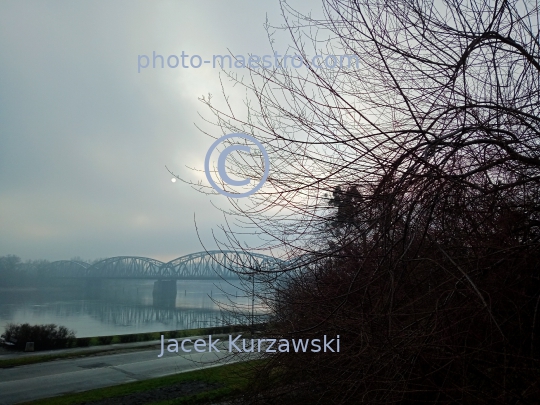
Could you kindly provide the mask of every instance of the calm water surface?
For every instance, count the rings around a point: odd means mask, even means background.
[[[153,294],[154,281],[138,280],[107,280],[91,292],[87,286],[70,286],[65,288],[45,289],[0,289],[0,332],[4,330],[5,325],[9,323],[21,323],[40,324],[55,323],[75,330],[77,337],[85,337],[186,329],[216,326],[239,322],[229,311],[219,309],[230,309],[234,305],[240,306],[243,313],[251,313],[251,298],[239,289],[237,285],[230,285],[221,281],[178,281],[176,299],[170,299],[166,302],[155,300]],[[256,304],[255,311],[260,312],[264,310]],[[246,323],[246,315],[240,320]]]

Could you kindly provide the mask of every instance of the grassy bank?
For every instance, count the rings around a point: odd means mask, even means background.
[[[111,349],[102,349],[104,350],[82,351],[78,352],[60,353],[62,352],[57,353],[40,355],[28,356],[23,356],[15,358],[0,360],[0,369],[4,368],[8,368],[33,364],[57,360],[74,358],[91,356],[98,355],[102,353],[111,352]]]
[[[205,328],[171,331],[154,332],[134,334],[117,335],[113,335],[94,337],[76,338],[74,342],[70,347],[86,347],[104,345],[123,343],[142,342],[146,341],[159,340],[163,334],[166,339],[171,339],[192,336],[228,333],[233,333],[241,330],[245,330],[245,326],[232,325],[234,326],[228,326]]]
[[[254,365],[261,360],[237,363],[194,371],[158,378],[119,385],[51,398],[27,402],[21,405],[74,405],[103,400],[125,397],[135,397],[140,394],[152,392],[163,388],[196,382],[201,382],[213,385],[217,387],[194,395],[188,395],[173,399],[149,402],[149,404],[157,405],[200,404],[239,396],[246,388]]]
[[[7,368],[63,359],[97,355],[101,353],[109,352],[114,349],[109,348],[100,350],[99,346],[114,344],[138,342],[147,342],[159,340],[163,334],[166,339],[180,338],[191,336],[223,334],[245,331],[245,327],[236,325],[238,326],[229,326],[192,329],[176,331],[169,331],[146,333],[123,335],[115,335],[85,338],[77,338],[74,343],[68,348],[79,348],[96,347],[95,350],[87,350],[63,352],[59,349],[58,353],[54,353],[39,355],[34,354],[26,356],[22,355],[19,357],[8,359],[0,359],[0,368]],[[119,346],[118,350],[123,349]]]

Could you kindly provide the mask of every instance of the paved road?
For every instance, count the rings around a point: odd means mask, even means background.
[[[0,369],[0,405],[9,405],[21,402],[115,385],[140,380],[158,377],[215,365],[239,360],[238,354],[232,358],[225,348],[224,341],[217,345],[221,352],[203,353],[165,353],[162,358],[157,357],[160,352],[159,347],[126,353],[112,354],[75,359],[63,360],[4,369]],[[185,348],[193,348],[189,344]]]

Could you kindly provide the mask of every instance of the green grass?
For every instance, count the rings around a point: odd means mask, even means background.
[[[261,360],[237,363],[182,373],[164,377],[135,382],[73,394],[28,402],[20,405],[73,405],[110,398],[119,397],[139,392],[150,391],[158,388],[175,385],[183,382],[194,381],[201,381],[211,383],[220,383],[220,387],[201,393],[171,400],[153,402],[152,405],[178,405],[183,404],[187,405],[205,403],[211,400],[219,400],[236,396],[243,392],[247,387],[253,366]]]
[[[169,339],[193,336],[224,333],[231,333],[244,330],[239,326],[226,326],[222,327],[204,328],[186,330],[142,333],[137,334],[105,336],[86,338],[76,338],[76,344],[71,348],[84,347],[91,347],[103,345],[122,343],[141,342],[159,340],[163,334],[165,339]],[[9,359],[0,360],[0,369],[33,364],[69,358],[85,357],[109,351],[111,349],[106,349],[100,350],[96,350],[54,354],[25,356]]]
[[[86,351],[53,354],[22,357],[0,360],[0,369],[4,368],[8,368],[33,364],[52,361],[57,360],[83,357],[92,356],[98,354],[110,352],[112,350],[105,349],[100,350]]]
[[[213,327],[173,331],[151,332],[145,333],[118,335],[100,336],[98,337],[76,338],[73,347],[83,347],[121,343],[142,342],[144,341],[159,340],[162,334],[167,339],[178,338],[190,336],[213,334],[228,333],[235,332],[247,328],[239,325],[233,325],[231,326]]]

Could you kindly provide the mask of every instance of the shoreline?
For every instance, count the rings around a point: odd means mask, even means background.
[[[156,338],[129,342],[111,342],[98,344],[94,345],[72,347],[50,350],[37,351],[31,352],[17,351],[10,349],[0,348],[0,369],[34,364],[75,357],[79,357],[98,356],[102,354],[110,354],[115,352],[138,351],[154,349],[157,351],[161,346],[161,335],[167,336],[167,333],[157,332],[149,334],[137,334],[140,335],[153,335],[145,337],[152,337],[156,335]],[[247,327],[235,326],[210,328],[206,329],[193,329],[178,331],[174,331],[176,336],[169,339],[181,338],[202,339],[206,339],[209,334],[207,329],[211,329],[213,336],[226,336],[249,332]],[[110,336],[94,338],[98,341],[102,338],[109,338]],[[134,336],[132,335],[122,335],[125,336]]]

